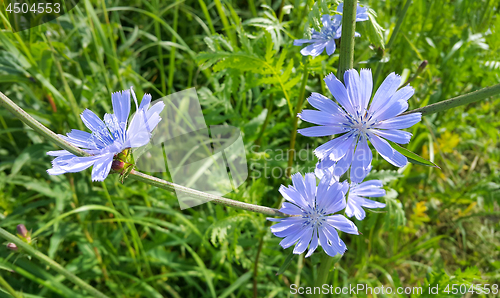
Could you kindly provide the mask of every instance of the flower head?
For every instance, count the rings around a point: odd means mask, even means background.
[[[373,209],[371,208],[384,208],[386,204],[364,198],[365,197],[380,197],[385,196],[386,192],[382,187],[383,185],[382,181],[378,180],[371,180],[360,183],[353,182],[349,184],[349,191],[347,197],[346,215],[349,217],[355,216],[359,221],[365,219],[366,213],[362,207]],[[333,167],[326,168],[322,168],[318,162],[315,170],[315,174],[320,180],[326,175],[330,175],[331,179],[330,185],[339,181],[339,177],[333,175]]]
[[[93,112],[87,109],[81,114],[82,121],[91,133],[74,129],[65,136],[59,135],[68,142],[83,149],[92,156],[79,157],[65,150],[51,151],[46,154],[57,157],[52,162],[53,167],[47,171],[51,175],[56,175],[73,172],[78,172],[93,166],[92,175],[92,181],[103,181],[109,174],[114,157],[125,149],[140,147],[149,143],[151,132],[161,120],[160,113],[163,109],[165,104],[161,101],[150,107],[151,95],[145,93],[139,107],[134,91],[130,88],[121,92],[112,93],[113,114],[104,114],[104,122]],[[130,97],[132,93],[137,109],[132,121],[128,122],[130,111]]]
[[[421,113],[401,114],[408,109],[408,100],[414,93],[413,87],[405,86],[398,90],[401,83],[401,77],[393,72],[385,79],[375,94],[370,106],[368,108],[373,86],[371,70],[362,68],[359,75],[356,70],[350,69],[344,73],[345,86],[332,73],[324,79],[328,88],[339,104],[318,93],[313,93],[308,99],[309,103],[319,110],[304,110],[298,115],[302,120],[320,125],[298,130],[302,135],[314,137],[341,134],[341,135],[316,148],[314,152],[320,160],[321,168],[333,167],[334,176],[340,176],[351,167],[350,177],[353,182],[361,183],[371,169],[372,153],[368,145],[368,140],[373,145],[378,153],[390,163],[398,167],[404,167],[408,162],[407,158],[393,148],[385,139],[396,143],[403,144],[409,143],[412,133],[400,130],[411,126],[421,121]]]
[[[305,44],[310,44],[301,50],[301,54],[305,56],[309,55],[315,57],[321,54],[326,49],[327,55],[332,55],[336,48],[335,40],[341,38],[342,24],[343,3],[340,3],[337,9],[338,14],[331,16],[326,14],[321,17],[322,25],[320,32],[313,29],[311,30],[312,34],[311,39],[299,39],[294,41],[294,45],[297,46]],[[368,20],[367,8],[361,7],[358,3],[356,13],[356,21],[364,21]],[[355,36],[357,37],[361,35],[356,31]]]
[[[316,186],[316,176],[312,173],[307,173],[304,178],[300,173],[296,173],[292,177],[293,186],[285,187],[282,185],[279,190],[287,202],[284,202],[280,211],[294,216],[280,219],[268,218],[268,220],[279,222],[272,226],[271,230],[275,236],[284,238],[279,244],[285,249],[296,244],[293,253],[300,254],[304,252],[309,245],[309,250],[305,257],[310,256],[320,244],[327,254],[331,256],[344,253],[347,249],[345,244],[339,237],[337,230],[352,234],[358,234],[358,230],[352,221],[348,220],[344,215],[334,213],[343,210],[346,206],[345,196],[348,189],[348,184],[336,182],[330,185],[331,175],[326,175],[321,180],[318,186]]]

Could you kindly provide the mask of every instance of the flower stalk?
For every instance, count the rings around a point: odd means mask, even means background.
[[[38,259],[46,264],[54,270],[60,274],[64,276],[89,294],[93,297],[100,298],[109,298],[107,296],[88,284],[84,281],[72,273],[67,270],[56,262],[44,254],[40,252],[25,242],[21,239],[17,237],[5,230],[0,227],[0,237],[1,237],[14,244],[28,254]],[[0,95],[4,95],[1,92]]]
[[[281,216],[286,217],[291,215],[285,214],[274,208],[251,204],[229,199],[222,197],[206,193],[185,187],[133,170],[131,170],[128,177],[166,190],[180,192],[221,205],[240,209],[263,214],[269,216]],[[27,125],[62,148],[78,156],[89,156],[89,154],[67,142],[28,114],[0,91],[0,106],[4,106],[7,110],[11,111],[14,115]]]
[[[489,97],[500,94],[500,84],[498,84],[493,86],[484,88],[467,94],[462,95],[446,100],[439,102],[420,108],[415,109],[402,114],[402,115],[419,112],[423,115],[427,115],[440,112],[463,105],[465,105],[489,98]]]
[[[353,68],[354,55],[355,35],[356,18],[357,0],[345,0],[344,5],[342,19],[342,35],[340,47],[339,67],[338,68],[337,77],[342,80],[345,71]]]

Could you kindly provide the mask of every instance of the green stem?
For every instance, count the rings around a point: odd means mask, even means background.
[[[402,114],[402,115],[419,112],[423,115],[427,115],[447,110],[458,106],[465,105],[482,100],[492,96],[500,94],[500,84],[498,84],[493,86],[485,88],[463,95],[436,103],[420,108],[415,109]]]
[[[337,78],[343,82],[343,76],[346,70],[353,68],[354,54],[354,45],[356,13],[357,4],[357,0],[344,0],[344,9],[342,19],[342,38],[340,48],[339,66],[337,73]],[[315,284],[315,287],[320,287],[327,282],[330,270],[334,261],[337,262],[343,255],[338,255],[334,257],[331,257],[324,252],[321,257],[319,268],[317,270],[317,276]],[[323,293],[321,292],[314,297],[320,298],[323,297]]]
[[[165,180],[132,170],[129,177],[135,180],[143,182],[166,190],[178,192],[209,201],[213,203],[225,206],[232,207],[253,212],[260,213],[271,216],[290,216],[283,213],[276,209],[268,207],[241,202],[199,191],[179,185],[173,183]]]
[[[413,0],[407,0],[404,7],[403,8],[398,15],[397,18],[398,19],[390,38],[389,41],[386,46],[386,51],[391,48],[398,34],[405,17],[405,16],[412,1]],[[374,86],[377,82],[377,80],[381,72],[383,67],[383,63],[379,62],[375,71],[373,80]]]
[[[334,256],[336,257],[331,257],[324,252],[321,256],[319,267],[317,271],[317,276],[314,287],[320,287],[328,281],[328,278],[332,265],[339,261],[342,256],[340,255]],[[320,298],[323,297],[323,293],[320,292],[319,294],[315,295],[316,298]]]
[[[67,270],[56,262],[50,258],[29,245],[17,237],[0,227],[0,236],[10,242],[14,243],[19,249],[23,249],[26,253],[32,256],[47,264],[51,268],[71,281],[76,285],[90,294],[94,297],[105,298],[109,298],[107,296],[88,284],[72,273]]]
[[[0,274],[0,285],[11,295],[16,298],[22,298],[21,294],[17,293],[10,285],[7,281],[6,282]]]
[[[227,17],[224,11],[224,8],[220,0],[214,0],[216,8],[218,12],[225,31],[230,40],[233,47],[236,48],[237,46],[237,42],[236,37],[230,25]]]
[[[170,55],[169,60],[169,70],[168,85],[168,89],[170,95],[174,90],[173,85],[174,77],[175,65],[176,47],[171,47]],[[173,29],[177,32],[178,22],[178,7],[180,6],[176,6],[174,9]],[[177,41],[175,34],[172,37],[172,42],[174,45]]]
[[[67,142],[61,138],[56,134],[42,124],[36,120],[21,108],[13,102],[5,95],[0,91],[0,105],[4,107],[15,115],[19,119],[36,131],[38,133],[52,140],[55,144],[64,149],[76,155],[83,156],[89,156],[89,154]]]
[[[353,68],[354,54],[355,36],[356,16],[357,0],[345,0],[344,5],[342,19],[342,36],[341,40],[340,49],[339,65],[337,73],[337,78],[343,82],[343,76],[346,70]]]
[[[151,185],[171,191],[179,192],[221,205],[264,214],[271,216],[289,216],[276,209],[237,201],[214,195],[195,190],[154,177],[133,170],[128,176],[134,179]],[[89,154],[67,142],[42,124],[36,120],[13,102],[0,91],[0,106],[3,106],[13,113],[18,118],[37,132],[55,143],[59,146],[78,156],[89,156]]]

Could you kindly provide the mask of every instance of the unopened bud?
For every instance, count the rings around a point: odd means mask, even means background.
[[[17,251],[18,250],[17,246],[13,243],[8,243],[7,246],[7,248],[13,251]]]
[[[116,171],[121,171],[124,167],[125,163],[123,161],[119,160],[113,160],[111,168]]]
[[[417,72],[422,72],[428,64],[428,62],[429,61],[425,60],[419,65]]]
[[[19,235],[20,236],[24,238],[27,238],[29,233],[27,229],[24,224],[19,224],[17,227],[17,231]]]

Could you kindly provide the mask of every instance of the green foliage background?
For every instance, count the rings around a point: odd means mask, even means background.
[[[156,98],[192,87],[197,89],[208,125],[229,124],[242,129],[250,167],[250,178],[229,198],[277,208],[281,200],[278,185],[291,183],[284,175],[296,112],[309,105],[299,106],[301,86],[307,68],[305,97],[316,91],[331,97],[321,78],[338,67],[338,51],[330,57],[324,54],[314,59],[302,58],[292,39],[303,38],[304,27],[315,27],[318,14],[335,10],[336,1],[206,1],[202,0],[100,1],[83,0],[69,13],[49,23],[17,34],[10,32],[4,10],[0,38],[0,90],[54,132],[65,133],[72,128],[84,128],[78,116],[86,107],[101,115],[111,112],[110,93],[134,86],[139,96],[148,91]],[[313,286],[320,254],[307,258],[295,257],[283,275],[275,276],[292,249],[283,251],[263,215],[207,204],[181,211],[174,194],[130,180],[121,185],[115,174],[102,183],[91,183],[90,171],[49,177],[50,158],[44,152],[57,149],[0,108],[0,226],[14,233],[16,224],[23,223],[36,234],[36,248],[111,297],[290,297],[289,285]],[[369,212],[365,221],[356,223],[363,235],[343,237],[349,249],[329,276],[328,283],[337,286],[361,283],[373,286],[416,286],[481,283],[500,284],[500,148],[500,100],[498,96],[474,104],[424,117],[422,122],[410,129],[414,136],[408,148],[440,165],[441,170],[411,164],[398,171],[378,156],[374,158],[373,178],[383,179],[387,193],[384,212]],[[410,100],[411,109],[500,83],[500,2],[496,0],[413,0],[392,47],[381,49],[388,42],[405,0],[370,1],[360,1],[374,10],[379,27],[357,23],[361,37],[356,38],[355,69],[383,67],[375,87],[393,70],[405,79],[412,78],[423,60],[429,65],[410,82],[417,92]],[[14,255],[0,247],[0,274],[15,289],[30,297],[82,297],[85,293],[35,259]],[[293,171],[312,171],[316,162],[312,150],[327,139],[297,136],[295,148],[303,151],[293,162]],[[0,297],[11,297],[1,289]]]

